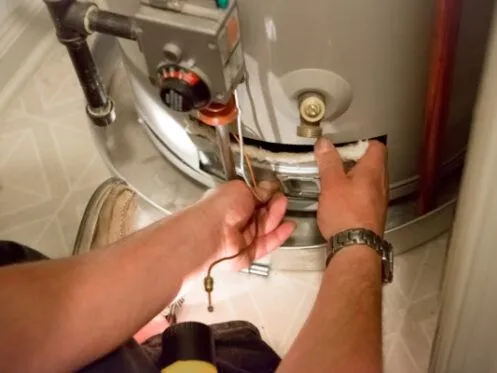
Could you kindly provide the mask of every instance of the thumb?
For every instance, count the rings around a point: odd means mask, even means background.
[[[260,182],[254,190],[254,193],[256,198],[260,204],[266,204],[276,193],[280,191],[281,185],[279,181],[275,180],[265,180]]]
[[[341,158],[337,150],[331,141],[323,137],[317,141],[315,148],[315,153],[321,181],[321,189],[324,190],[330,188],[337,180],[343,180],[346,176]]]

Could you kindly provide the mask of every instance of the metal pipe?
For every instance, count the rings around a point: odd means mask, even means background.
[[[270,267],[265,265],[253,264],[252,266],[247,269],[245,269],[241,271],[242,273],[254,275],[262,277],[269,277],[270,273]]]
[[[236,169],[232,152],[231,147],[230,130],[229,126],[225,125],[220,125],[215,127],[216,129],[217,142],[219,151],[219,155],[222,163],[224,173],[226,180],[234,180],[237,178]]]
[[[271,268],[269,265],[257,263],[253,263],[250,268],[251,269],[257,270],[265,272],[270,272]]]
[[[140,30],[133,17],[130,17],[116,13],[100,10],[96,4],[89,2],[83,2],[75,1],[67,10],[63,18],[65,27],[73,30],[79,34],[85,36],[92,34],[93,32],[97,32],[131,40],[137,40],[138,34]]]
[[[68,40],[73,38],[77,38],[79,35],[77,32],[65,26],[65,19],[66,15],[71,7],[76,3],[76,0],[44,0],[49,12],[55,27],[58,39],[62,41],[63,40]]]
[[[64,42],[78,78],[87,102],[86,112],[95,125],[102,127],[108,126],[114,122],[116,117],[115,108],[113,102],[108,95],[103,84],[103,82],[98,71],[85,38],[79,36],[79,38]]]
[[[56,30],[58,40],[65,45],[74,67],[87,102],[87,113],[96,125],[101,126],[107,126],[114,122],[115,118],[115,113],[114,104],[107,94],[102,80],[97,69],[90,50],[86,41],[86,35],[80,33],[69,26],[66,22],[66,18],[69,13],[76,8],[78,3],[74,0],[45,0]]]
[[[455,58],[461,14],[462,0],[437,0],[435,22],[431,56],[428,89],[426,99],[424,134],[424,142],[421,151],[420,178],[420,192],[418,202],[418,211],[423,214],[428,212],[434,207],[436,200],[437,179],[440,166],[440,156],[448,120],[452,78],[455,62]]]
[[[88,103],[92,110],[102,107],[106,107],[108,105],[109,99],[95,65],[89,48],[86,40],[82,38],[79,38],[65,43],[68,52],[83,90]]]
[[[139,29],[133,18],[110,12],[101,10],[97,8],[93,8],[87,15],[88,28],[93,31],[131,40],[137,40]]]

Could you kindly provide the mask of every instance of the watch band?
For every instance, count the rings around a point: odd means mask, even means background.
[[[326,267],[336,254],[336,253],[346,247],[360,245],[367,246],[376,251],[380,255],[382,262],[382,279],[384,284],[388,284],[392,282],[393,278],[393,247],[388,241],[384,240],[374,232],[368,229],[359,228],[346,230],[334,235],[330,240],[328,256],[327,255]]]

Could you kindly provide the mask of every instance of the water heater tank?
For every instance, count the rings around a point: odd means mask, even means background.
[[[327,104],[321,127],[324,135],[337,144],[346,144],[365,139],[380,139],[388,144],[392,207],[398,198],[410,195],[417,190],[419,163],[423,149],[423,131],[425,100],[429,76],[430,51],[435,13],[435,0],[365,2],[358,0],[237,0],[241,37],[246,68],[246,80],[237,90],[244,128],[244,135],[258,174],[275,174],[283,183],[292,211],[311,212],[315,210],[318,190],[317,169],[310,156],[315,139],[299,136],[297,129],[300,125],[299,98],[310,92],[319,94]],[[221,168],[210,129],[202,128],[191,118],[166,108],[150,78],[146,62],[137,44],[132,41],[120,40],[121,52],[133,94],[134,104],[144,125],[157,148],[184,173],[206,186],[213,186],[221,180]],[[465,150],[484,56],[492,6],[492,0],[464,0],[460,25],[448,123],[443,147],[441,172],[446,175],[461,164]],[[106,0],[111,11],[133,16],[140,12],[141,3],[137,0]],[[172,40],[180,50],[185,41]],[[176,0],[176,4],[200,1]]]

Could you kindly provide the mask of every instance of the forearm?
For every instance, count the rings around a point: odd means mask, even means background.
[[[175,297],[187,276],[199,270],[214,250],[210,245],[218,245],[213,238],[216,224],[204,218],[201,208],[195,207],[173,218],[150,227],[110,247],[93,251],[83,256],[62,260],[10,267],[0,270],[0,339],[0,371],[22,371],[53,372],[55,367],[61,371],[73,371],[111,351],[129,338],[158,313]]]
[[[382,372],[381,327],[381,262],[378,254],[368,247],[350,247],[341,251],[334,257],[324,275],[323,282],[314,307],[307,321],[288,354],[284,359],[278,372],[282,373],[293,372],[306,372],[365,373],[378,373]]]

